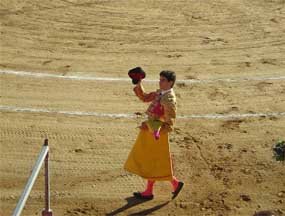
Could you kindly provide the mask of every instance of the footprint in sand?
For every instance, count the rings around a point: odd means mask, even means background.
[[[236,119],[232,120],[228,120],[224,122],[221,126],[224,128],[233,130],[238,129],[240,129],[240,124],[244,122],[244,120],[240,119]]]

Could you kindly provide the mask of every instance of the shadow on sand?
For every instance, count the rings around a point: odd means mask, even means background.
[[[111,212],[106,214],[106,216],[111,216],[116,215],[123,212],[128,209],[135,206],[143,203],[148,201],[150,200],[141,200],[134,197],[129,197],[125,199],[128,202],[125,205]],[[156,211],[165,206],[170,202],[168,201],[167,201],[163,203],[155,206],[151,208],[140,211],[135,213],[129,214],[129,216],[142,215],[147,215],[155,211]]]

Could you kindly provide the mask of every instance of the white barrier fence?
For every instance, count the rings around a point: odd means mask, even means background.
[[[30,193],[41,168],[44,162],[45,162],[45,208],[42,212],[42,216],[52,216],[52,212],[50,208],[50,193],[49,172],[49,152],[48,139],[45,139],[44,144],[36,162],[27,183],[21,196],[14,211],[12,216],[20,216],[23,209]]]

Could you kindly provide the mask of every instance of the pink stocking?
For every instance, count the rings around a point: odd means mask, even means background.
[[[140,194],[144,196],[152,195],[153,193],[153,186],[155,182],[156,181],[147,180],[147,187],[145,191]]]

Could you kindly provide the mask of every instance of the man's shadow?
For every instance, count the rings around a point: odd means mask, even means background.
[[[111,216],[116,215],[130,208],[145,202],[150,201],[148,200],[144,200],[138,199],[134,197],[128,197],[125,199],[127,202],[127,204],[117,209],[116,210],[106,214],[106,216]],[[158,210],[169,203],[169,201],[167,201],[163,203],[155,206],[151,208],[134,213],[130,214],[130,216],[141,215],[147,215],[153,212]]]

